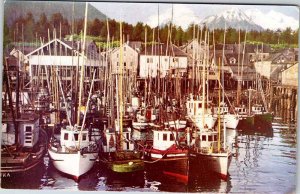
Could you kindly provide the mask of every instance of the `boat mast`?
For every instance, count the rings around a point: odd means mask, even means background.
[[[241,88],[240,72],[240,29],[239,27],[239,32],[238,47],[238,73],[237,80],[238,82],[237,85],[238,83],[237,88],[237,106],[241,105],[240,104]]]
[[[205,87],[206,83],[205,84],[206,80],[206,75],[205,77],[206,71],[206,51],[204,54],[204,59],[202,63],[202,87],[203,85],[202,90],[202,123],[204,128],[205,124],[205,103],[206,103],[205,101],[206,97],[205,99],[206,85]],[[207,37],[207,31],[206,29],[205,36],[205,43],[206,45]]]
[[[87,21],[88,6],[88,2],[86,2],[85,12],[84,29],[84,33],[82,49],[82,53],[81,59],[82,57],[81,64],[80,79],[79,94],[78,101],[79,99],[77,114],[77,126],[79,126],[80,122],[80,112],[82,94],[83,86],[84,69],[85,53],[85,43],[86,37]]]
[[[224,98],[225,89],[224,88],[224,66],[225,52],[226,36],[226,23],[225,21],[224,35],[222,57],[222,84],[223,88],[222,93],[222,102],[225,103]],[[224,141],[223,146],[225,151],[226,145],[226,128],[224,116],[224,111],[222,115],[223,119],[223,129],[224,127],[223,131]],[[220,134],[219,135],[220,137]]]
[[[123,149],[122,147],[123,137],[123,102],[122,96],[123,84],[123,36],[122,25],[122,21],[120,21],[120,61],[119,59],[120,64],[118,86],[119,104],[119,126],[120,134],[119,132],[120,140],[120,148]]]

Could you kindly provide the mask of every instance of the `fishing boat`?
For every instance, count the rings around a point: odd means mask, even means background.
[[[144,149],[145,157],[146,169],[147,169],[153,173],[161,173],[170,177],[172,177],[181,182],[187,183],[189,179],[189,158],[188,154],[189,154],[187,147],[181,144],[181,143],[178,131],[185,130],[181,129],[175,130],[175,128],[169,128],[158,126],[154,126],[153,133],[153,145],[146,146]]]
[[[213,173],[225,180],[227,180],[229,166],[231,161],[232,155],[229,149],[225,148],[220,149],[218,146],[219,136],[218,131],[208,129],[204,130],[196,131],[196,137],[195,144],[191,146],[190,153],[190,157],[191,167],[194,167],[192,171],[200,173]]]
[[[213,116],[212,110],[211,101],[208,101],[206,104],[203,97],[197,97],[195,100],[193,96],[191,96],[187,101],[186,105],[187,109],[187,116],[196,127],[200,129],[208,128],[212,129],[215,125],[217,118]]]
[[[137,148],[134,141],[132,139],[132,119],[125,113],[126,107],[126,97],[130,96],[129,94],[123,91],[125,86],[126,74],[124,74],[123,49],[122,22],[120,22],[120,48],[119,52],[120,57],[118,71],[117,73],[110,72],[111,74],[108,81],[111,85],[116,86],[108,94],[107,99],[110,99],[110,103],[108,123],[108,128],[104,127],[104,133],[102,136],[102,147],[100,153],[99,161],[103,163],[112,173],[123,174],[132,174],[144,171],[144,162],[142,159],[142,154]]]
[[[226,127],[226,128],[235,129],[238,125],[240,118],[239,120],[239,115],[237,114],[230,113],[227,104],[225,102],[221,102],[220,107],[220,111],[221,117],[220,117],[222,125],[224,123]],[[218,107],[215,107],[214,110],[215,113],[218,113]],[[216,114],[213,116],[217,117],[218,115]]]
[[[67,125],[67,126],[61,128],[59,139],[52,137],[48,150],[50,156],[54,166],[61,172],[73,177],[75,180],[79,180],[80,176],[88,172],[93,166],[98,156],[98,147],[95,140],[92,140],[91,135],[88,129],[84,128],[83,129],[79,126],[71,126]]]
[[[104,136],[102,143],[102,148],[100,154],[99,161],[104,164],[111,172],[121,174],[125,174],[138,172],[144,170],[144,162],[142,159],[142,153],[135,147],[135,143],[132,139],[132,131],[131,127],[125,126],[122,131],[122,136],[120,131],[116,131],[116,129],[112,128],[105,129]]]
[[[22,89],[19,83],[20,78],[19,68],[14,72],[10,72],[8,69],[8,63],[6,59],[4,66],[4,70],[3,72],[6,78],[4,79],[5,87],[3,95],[4,98],[2,104],[3,105],[1,134],[1,177],[3,178],[16,176],[34,172],[34,168],[40,164],[46,151],[46,147],[48,139],[46,132],[40,128],[40,122],[39,115],[35,114],[32,107],[29,107],[30,111],[20,108],[26,105],[25,104],[20,95]],[[14,84],[12,80],[12,75],[17,76]],[[13,97],[13,93],[16,95]]]
[[[31,171],[43,161],[43,157],[46,152],[47,139],[47,135],[45,131],[40,129],[39,122],[39,118],[37,114],[31,113],[22,113],[18,118],[14,119],[10,117],[3,115],[2,118],[2,131],[1,154],[1,178],[16,176],[14,175],[23,175]]]
[[[192,125],[193,129],[195,138],[190,147],[190,152],[191,172],[195,172],[202,173],[207,172],[216,174],[222,178],[226,180],[228,176],[228,170],[230,163],[232,154],[226,143],[226,124],[223,124],[223,146],[221,148],[221,119],[223,116],[223,123],[225,122],[225,111],[221,112],[221,106],[224,111],[224,103],[222,106],[221,100],[221,87],[224,83],[224,74],[222,74],[222,85],[221,84],[221,67],[219,62],[219,69],[218,78],[219,82],[218,99],[217,117],[214,117],[215,121],[218,119],[217,130],[215,130],[214,125],[208,126],[210,125],[204,124],[208,121],[214,121],[211,119],[212,115],[210,110],[208,98],[208,91],[206,94],[206,78],[205,74],[206,70],[206,63],[203,63],[202,86],[202,93],[201,100],[197,101],[193,104],[195,105],[187,103],[188,113],[198,113],[198,120],[191,120],[196,123]],[[223,87],[222,98],[222,102],[224,102],[224,89]],[[222,66],[224,66],[223,59],[222,61]],[[224,36],[224,45],[225,43],[225,34]],[[223,58],[224,56],[224,47],[223,49]],[[216,124],[212,122],[211,122],[210,124]],[[200,122],[203,125],[199,125]],[[208,36],[208,34],[204,36]]]
[[[254,126],[254,117],[253,115],[249,115],[248,113],[248,109],[244,106],[243,105],[241,106],[235,107],[235,110],[239,115],[240,120],[238,124],[237,128],[241,129],[246,127],[253,126]]]
[[[273,117],[272,113],[268,112],[263,105],[259,104],[254,104],[252,107],[252,113],[254,117],[254,126],[259,129],[262,128],[272,128],[272,123]]]

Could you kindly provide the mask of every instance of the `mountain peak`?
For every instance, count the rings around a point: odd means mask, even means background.
[[[252,21],[250,17],[249,17],[240,9],[236,7],[224,11],[216,15],[206,17],[201,23],[205,24],[207,27],[212,29],[217,28],[224,28],[225,26],[225,22],[227,27],[235,28],[239,28],[243,30],[254,30],[259,31],[263,30],[263,28]]]

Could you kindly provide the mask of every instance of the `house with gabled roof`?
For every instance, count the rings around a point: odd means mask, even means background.
[[[151,45],[144,48],[140,55],[139,72],[140,79],[141,78],[155,77],[158,76],[162,78],[169,74],[167,73],[174,72],[178,73],[179,68],[181,70],[180,73],[183,74],[186,72],[188,64],[187,54],[180,49],[176,46],[172,44],[173,45],[161,44],[154,44],[156,45]],[[169,70],[173,69],[173,71]],[[177,69],[176,71],[174,70]]]
[[[254,65],[258,73],[263,76],[274,81],[278,82],[278,80],[281,80],[281,73],[284,69],[288,68],[293,65],[297,62],[297,54],[296,54],[294,49],[293,49],[287,48],[289,49],[284,49],[278,52],[269,54],[269,57],[262,61],[258,61],[254,63]]]
[[[98,54],[97,47],[94,42],[87,42],[85,52],[83,57],[82,54],[82,46],[80,42],[63,41],[56,38],[46,43],[34,48],[28,49],[23,53],[18,47],[14,48],[9,54],[19,59],[24,67],[25,72],[27,73],[31,83],[34,80],[43,80],[45,83],[50,81],[51,70],[53,74],[53,70],[60,75],[62,81],[65,81],[67,85],[71,85],[71,81],[74,77],[74,73],[76,68],[82,65],[85,67],[85,79],[91,79],[93,70],[97,70],[96,76],[96,80],[100,78],[100,74],[99,67],[104,64],[101,64],[100,55]]]
[[[281,81],[282,85],[287,86],[291,86],[298,87],[298,70],[299,66],[298,68],[299,63],[298,62],[294,64],[283,70],[282,71],[282,76]]]
[[[122,59],[123,74],[127,74],[127,75],[131,74],[133,75],[137,75],[137,71],[139,60],[139,53],[140,45],[130,44],[129,43],[131,42],[127,42],[123,44]],[[120,47],[119,47],[112,49],[110,53],[110,60],[112,69],[112,73],[120,73],[120,66],[121,52]]]

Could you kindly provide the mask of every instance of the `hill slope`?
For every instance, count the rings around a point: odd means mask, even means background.
[[[46,2],[38,1],[34,2],[28,1],[6,1],[4,4],[4,16],[6,21],[9,27],[19,16],[26,16],[27,13],[30,12],[33,14],[35,20],[38,20],[41,14],[41,13],[45,13],[49,21],[52,14],[57,13],[61,13],[64,18],[68,19],[70,23],[72,19],[72,15],[75,19],[84,18],[85,6],[85,2],[78,2],[72,3],[74,2],[44,1]],[[97,18],[101,20],[105,19],[106,17],[104,14],[90,4],[89,3],[88,10],[88,19],[91,20]],[[73,4],[74,6],[74,14],[72,14]]]

